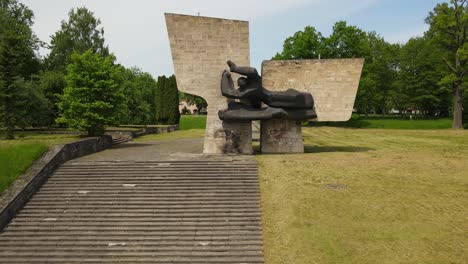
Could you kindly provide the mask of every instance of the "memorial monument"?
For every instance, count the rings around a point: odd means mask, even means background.
[[[358,59],[263,61],[261,77],[256,69],[249,66],[249,33],[248,22],[243,21],[173,14],[166,14],[166,20],[178,90],[203,97],[208,102],[208,113],[204,144],[204,153],[215,154],[252,154],[252,133],[251,120],[261,120],[261,135],[260,140],[262,153],[300,153],[304,151],[301,129],[301,123],[308,120],[323,121],[347,121],[351,116],[364,60]],[[236,79],[237,87],[233,83]]]

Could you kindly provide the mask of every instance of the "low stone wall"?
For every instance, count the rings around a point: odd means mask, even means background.
[[[141,130],[137,131],[110,131],[106,132],[106,135],[110,135],[114,137],[119,137],[124,138],[128,140],[146,135],[153,134],[166,133],[173,132],[179,130],[179,124],[174,124],[176,125],[159,126],[139,127],[133,127],[127,126],[125,127],[132,128],[137,128]]]
[[[20,187],[18,182],[12,189],[14,191],[8,191],[3,196],[1,201],[6,201],[0,209],[2,209],[0,216],[0,231],[4,228],[18,212],[36,192],[47,180],[54,171],[62,164],[69,160],[104,150],[112,145],[112,136],[106,135],[102,137],[87,139],[55,147],[33,164],[26,174],[30,174],[24,177],[20,176],[24,180]]]

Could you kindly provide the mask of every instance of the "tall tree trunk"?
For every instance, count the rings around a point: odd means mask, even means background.
[[[463,129],[462,119],[463,107],[463,93],[461,85],[462,84],[458,84],[454,92],[454,109],[453,122],[453,126],[451,126],[455,129]]]

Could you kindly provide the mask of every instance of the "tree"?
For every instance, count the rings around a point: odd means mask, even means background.
[[[115,125],[119,116],[119,112],[122,107],[124,99],[119,80],[120,70],[113,64],[114,58],[110,56],[103,57],[95,53],[91,49],[82,54],[74,53],[72,56],[72,63],[68,65],[66,78],[67,86],[59,104],[60,113],[59,122],[64,122],[73,128],[87,131],[89,136],[102,135],[107,125]]]
[[[166,84],[165,84],[167,79],[166,76],[159,76],[157,80],[156,95],[155,95],[156,115],[156,119],[158,123],[163,123],[167,122],[167,118],[165,115],[164,104],[163,104],[165,96],[165,88]]]
[[[137,77],[135,80],[135,87],[139,87],[142,98],[144,103],[148,106],[148,111],[144,114],[148,116],[142,124],[156,124],[156,115],[155,109],[156,111],[155,99],[157,82],[149,73],[138,70],[137,73]]]
[[[180,100],[185,100],[188,104],[193,105],[195,105],[198,110],[199,114],[202,109],[202,108],[206,108],[208,106],[206,100],[199,96],[194,95],[186,93],[180,92],[179,91],[179,96]]]
[[[63,20],[61,23],[61,29],[51,36],[50,53],[46,60],[46,64],[49,69],[65,71],[67,66],[71,61],[71,55],[76,52],[79,53],[83,53],[88,50],[103,56],[109,55],[108,47],[105,45],[104,32],[100,19],[95,18],[93,13],[84,7],[74,9],[70,10],[68,21]]]
[[[410,39],[406,44],[402,46],[400,54],[400,65],[399,78],[404,86],[402,92],[408,96],[408,107],[410,107],[421,110],[424,114],[433,116],[437,114],[447,116],[449,109],[448,101],[450,100],[450,94],[446,86],[441,85],[440,81],[447,73],[444,65],[440,63],[444,54],[442,50],[437,47],[432,40],[427,36]]]
[[[0,0],[0,123],[7,128],[7,139],[14,139],[13,133],[15,126],[22,125],[22,121],[27,114],[26,109],[26,99],[27,89],[24,84],[23,78],[28,78],[39,70],[39,61],[36,55],[39,45],[39,41],[30,28],[33,24],[33,12],[24,5],[14,0]]]
[[[371,111],[378,111],[384,114],[391,105],[392,91],[397,70],[397,60],[399,48],[397,45],[391,45],[374,32],[366,32],[355,26],[349,25],[344,21],[338,21],[333,27],[333,31],[329,37],[324,37],[312,27],[307,27],[302,31],[295,33],[294,36],[287,38],[284,44],[283,51],[275,56],[274,59],[312,59],[320,57],[323,58],[366,58],[355,105],[359,112],[368,114]]]
[[[50,117],[52,124],[59,114],[58,104],[60,101],[60,96],[62,95],[64,87],[66,87],[65,73],[57,70],[52,70],[48,71],[44,71],[40,74],[39,79],[39,88],[43,91],[44,95],[47,100],[47,104],[49,104],[50,112]]]
[[[17,125],[23,128],[27,126],[37,127],[50,125],[53,122],[51,112],[51,106],[48,101],[44,95],[44,93],[37,83],[31,80],[18,79],[16,82],[17,87],[22,87],[18,89],[23,91],[23,95],[20,99],[23,99],[24,105],[22,106],[24,114]]]
[[[46,97],[52,106],[52,118],[55,119],[58,117],[58,97],[63,94],[63,90],[66,85],[65,77],[67,66],[71,61],[71,55],[76,52],[83,53],[88,50],[103,56],[109,55],[108,47],[105,45],[104,30],[101,26],[101,21],[94,17],[93,13],[84,7],[70,10],[68,20],[61,21],[61,29],[51,36],[52,40],[49,46],[50,54],[45,59],[45,70],[40,76],[40,86],[46,94]]]
[[[169,79],[168,86],[168,98],[167,103],[168,101],[167,110],[168,119],[167,123],[170,124],[178,124],[180,119],[179,104],[179,92],[177,88],[176,78],[173,74]]]
[[[155,118],[155,97],[156,82],[149,73],[144,73],[137,68],[127,69],[121,68],[121,75],[123,78],[122,84],[126,102],[123,115],[120,119],[122,123],[131,124],[140,124],[147,125],[152,123],[156,123]]]
[[[322,34],[313,27],[307,26],[303,31],[299,31],[295,33],[292,37],[288,37],[285,41],[283,47],[283,51],[275,55],[273,59],[281,59],[285,60],[290,59],[310,59],[317,58],[327,52],[325,50],[324,40]]]
[[[369,98],[373,109],[378,113],[385,114],[393,107],[394,97],[392,97],[395,86],[395,83],[397,79],[398,59],[400,48],[398,45],[394,45],[387,42],[375,32],[367,33],[366,43],[362,44],[367,51],[360,54],[366,59],[361,80],[365,80],[367,78],[372,78],[374,83],[374,87],[367,87],[361,82],[360,89],[372,91]],[[358,93],[357,101],[359,102],[360,98]]]
[[[425,20],[430,26],[429,33],[437,43],[438,43],[447,51],[444,60],[451,72],[443,78],[443,83],[451,85],[454,99],[453,114],[453,128],[458,129],[463,129],[463,123],[462,119],[463,111],[464,78],[467,72],[468,50],[468,45],[467,41],[468,35],[468,7],[465,0],[450,0],[450,4],[446,3],[438,4]]]
[[[366,32],[365,32],[357,27],[348,25],[345,21],[338,21],[333,27],[333,32],[329,37],[324,39],[325,44],[326,48],[326,53],[321,57],[334,58],[363,58],[369,55],[370,50],[368,44],[368,38]]]
[[[177,88],[175,76],[173,75],[170,77],[162,76],[158,77],[157,87],[156,94],[156,108],[157,106],[156,114],[158,123],[165,124],[178,124],[180,119],[179,104],[179,93]]]

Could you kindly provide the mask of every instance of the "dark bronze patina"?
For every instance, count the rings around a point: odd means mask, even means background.
[[[313,98],[310,93],[305,93],[292,89],[280,92],[269,91],[262,86],[262,79],[255,68],[251,67],[238,66],[230,60],[227,63],[230,69],[223,72],[221,82],[221,89],[223,96],[232,99],[238,99],[239,101],[230,102],[227,109],[219,111],[220,120],[233,121],[267,120],[272,119],[308,120],[316,117]],[[239,87],[236,90],[232,79],[231,72],[237,73],[243,76],[238,78],[237,83]],[[262,102],[266,105],[262,107]]]

